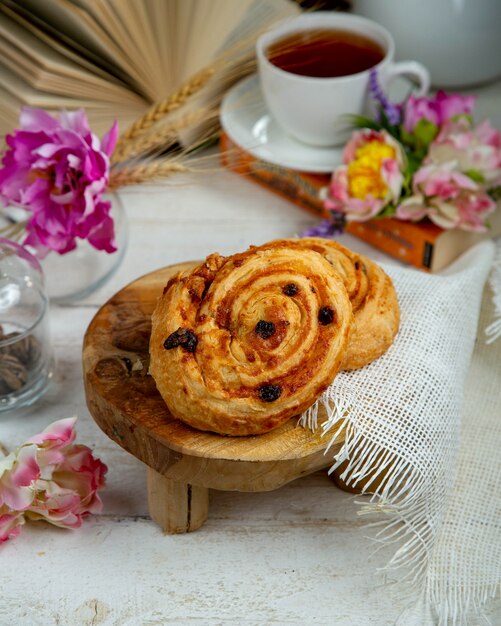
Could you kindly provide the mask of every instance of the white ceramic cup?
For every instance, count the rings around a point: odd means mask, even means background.
[[[279,125],[293,137],[307,144],[322,147],[334,146],[345,142],[349,133],[346,114],[367,114],[370,69],[351,75],[327,78],[310,77],[287,72],[271,63],[267,56],[268,49],[276,42],[290,35],[311,30],[340,30],[363,35],[380,45],[385,53],[384,58],[375,66],[381,86],[386,90],[397,75],[407,75],[417,83],[416,95],[424,95],[430,87],[429,73],[423,65],[414,61],[393,62],[395,45],[391,34],[382,26],[371,20],[358,16],[331,11],[321,11],[304,14],[286,21],[259,37],[256,44],[258,69],[264,100],[269,110]]]

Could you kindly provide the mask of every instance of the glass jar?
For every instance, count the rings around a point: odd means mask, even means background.
[[[39,261],[23,247],[7,239],[0,237],[0,412],[31,404],[45,391],[53,374],[54,364],[50,339],[48,298],[45,289],[43,272]]]

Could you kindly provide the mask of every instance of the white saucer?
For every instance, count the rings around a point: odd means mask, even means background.
[[[319,173],[331,173],[341,162],[343,148],[318,148],[304,144],[296,140],[281,129],[266,108],[262,95],[258,75],[252,75],[238,83],[228,91],[223,100],[221,108],[221,125],[232,141],[253,155],[268,162],[288,168],[306,172]]]

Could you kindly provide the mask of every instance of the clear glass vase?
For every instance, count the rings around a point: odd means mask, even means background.
[[[128,225],[125,211],[119,195],[115,193],[104,194],[103,199],[112,202],[111,215],[114,220],[117,250],[113,253],[97,250],[85,240],[77,240],[77,247],[72,251],[61,255],[56,252],[51,252],[43,258],[39,259],[45,276],[46,291],[51,302],[60,304],[74,301],[86,297],[104,284],[113,274],[119,266],[125,253],[128,239]],[[5,210],[4,217],[11,224],[15,222],[23,222],[26,218],[26,211],[20,207],[9,207]],[[30,250],[36,257],[36,250]]]
[[[118,194],[107,194],[102,198],[112,202],[111,216],[113,217],[115,228],[117,251],[113,253],[97,250],[85,240],[78,240],[76,249],[63,255],[54,252],[50,253],[40,262],[44,271],[47,291],[51,302],[60,304],[77,300],[86,297],[107,282],[119,266],[125,253],[128,239],[128,225],[124,208],[121,200]]]
[[[25,249],[14,242],[0,237],[0,412],[29,405],[36,401],[46,389],[53,374],[54,362],[52,353],[48,315],[49,310],[42,269],[38,260]]]

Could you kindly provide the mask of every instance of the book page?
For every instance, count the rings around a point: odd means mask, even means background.
[[[90,107],[95,105],[95,101],[91,99],[85,99],[77,100],[71,97],[44,92],[31,86],[31,85],[5,67],[0,64],[0,85],[4,91],[16,97],[18,104],[18,108],[16,112],[16,119],[19,115],[19,107],[25,105],[40,108],[65,109],[67,108]]]
[[[454,229],[444,230],[437,238],[434,243],[432,250],[431,268],[433,272],[438,271],[448,266],[454,260],[467,250],[481,241],[488,239],[493,239],[501,236],[501,202],[498,202],[496,211],[489,217],[490,227],[487,232],[483,233]]]
[[[104,65],[115,73],[115,67],[120,70],[121,78],[125,79],[131,88],[135,89],[144,94],[145,90],[141,78],[141,73],[127,61],[122,52],[109,35],[88,13],[68,0],[44,0],[40,2],[36,0],[22,0],[22,4],[34,14],[39,16],[45,23],[51,25],[52,32],[56,32],[68,42],[78,42],[81,48],[88,49],[101,59]]]
[[[36,87],[45,91],[51,91],[83,97],[88,93],[92,93],[94,99],[112,102],[137,101],[141,98],[113,81],[108,81],[85,69],[59,53],[31,32],[25,29],[5,15],[0,13],[0,60],[15,73],[28,80]]]
[[[8,18],[18,23],[21,28],[29,32],[48,46],[54,49],[60,55],[66,58],[91,73],[101,77],[108,81],[122,86],[127,89],[123,82],[113,75],[105,71],[101,66],[91,62],[86,58],[72,50],[43,30],[32,21],[27,19],[7,5],[11,0],[6,0],[6,2],[0,4],[0,11],[4,13]]]
[[[160,71],[154,39],[151,35],[151,26],[145,6],[148,0],[70,0],[74,4],[87,13],[111,38],[120,50],[129,67],[134,68],[141,77],[142,83],[150,101],[154,101],[156,97],[158,86],[156,78]]]
[[[36,0],[2,0],[2,4],[8,7],[18,15],[33,23],[39,30],[44,32],[53,39],[83,59],[104,70],[120,80],[130,89],[135,89],[131,84],[131,80],[127,73],[111,60],[97,53],[84,42],[82,43],[78,38],[69,36],[66,32],[61,31],[50,22],[50,12],[48,15],[37,12],[41,7],[41,3]]]
[[[85,109],[92,131],[100,136],[109,129],[114,120],[118,120],[119,130],[123,130],[127,127],[144,112],[144,106],[122,106],[117,104],[110,110],[109,104],[103,102],[99,103],[90,99],[77,99],[48,93],[35,89],[16,75],[0,65],[0,91],[2,95],[0,99],[0,135],[5,135],[18,125],[20,108],[24,105],[43,109],[54,114],[58,113],[62,110],[74,110],[80,108]]]

